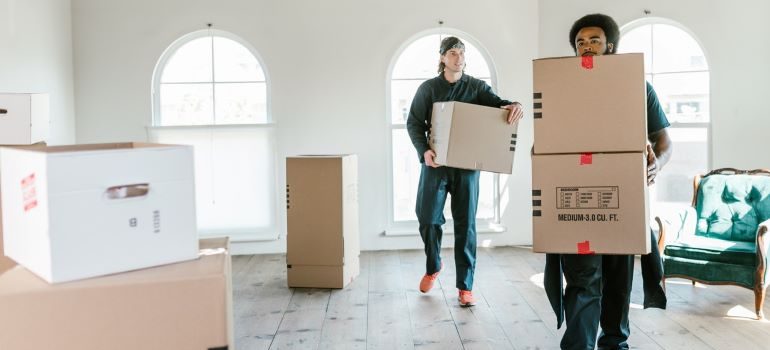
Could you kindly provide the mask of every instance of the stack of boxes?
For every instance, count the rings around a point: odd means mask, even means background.
[[[534,144],[532,156],[533,214],[533,248],[535,252],[581,254],[646,254],[650,252],[648,191],[646,181],[646,90],[642,53],[589,57],[574,57],[539,59],[533,61],[534,79]]]
[[[288,157],[286,161],[287,241],[287,278],[289,287],[326,288],[345,288],[359,273],[359,243],[357,155],[319,155]]]
[[[232,344],[230,260],[227,239],[198,241],[196,221],[192,147],[141,143],[113,143],[52,147],[43,144],[0,148],[0,190],[4,254],[18,264],[0,273],[0,349],[124,349],[145,348],[222,349]],[[47,125],[47,99],[34,95],[14,95],[7,100],[0,94],[0,111],[10,124],[5,126],[0,115],[0,144],[29,144],[45,140]]]

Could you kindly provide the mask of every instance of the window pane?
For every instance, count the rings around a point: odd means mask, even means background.
[[[213,109],[212,84],[161,84],[160,90],[161,116],[160,125],[165,126],[188,125],[198,125],[213,124]]]
[[[651,189],[652,202],[661,202],[663,206],[673,203],[690,203],[692,199],[692,186],[693,176],[697,174],[705,174],[708,168],[708,127],[692,128],[681,128],[673,127],[668,130],[673,142],[673,153],[670,160],[656,179],[656,183]]]
[[[154,142],[177,144],[185,144],[194,146],[196,205],[198,227],[199,231],[265,231],[275,227],[275,191],[273,130],[269,128],[249,129],[228,129],[196,128],[181,130],[153,130],[151,137]]]
[[[653,38],[653,73],[704,70],[708,69],[704,54],[699,45],[689,34],[678,28],[670,25],[662,24],[652,24]]]
[[[440,57],[439,50],[441,39],[448,35],[444,35],[435,34],[423,37],[415,41],[411,44],[403,51],[393,69],[392,79],[428,79],[438,75],[437,71]],[[487,63],[483,56],[477,48],[464,39],[460,38],[464,43],[466,47],[466,73],[477,78],[490,78],[490,71]]]
[[[263,81],[265,80],[263,71],[255,56],[247,48],[233,40],[222,37],[214,37],[214,44],[215,63],[214,68],[214,78],[216,82],[244,82]]]
[[[216,84],[215,90],[216,98],[216,124],[246,124],[263,123],[267,122],[266,103],[266,83],[231,83],[229,84]]]
[[[645,25],[633,29],[624,34],[619,42],[618,53],[636,53],[640,52],[644,54],[644,68],[645,72],[651,72],[652,66],[652,42],[651,38],[652,32],[652,25]]]
[[[393,80],[391,83],[391,119],[393,124],[404,124],[407,119],[413,98],[418,88],[423,82],[423,80]]]
[[[709,72],[690,72],[688,73],[662,74],[654,75],[652,83],[670,122],[709,122]]]
[[[178,48],[167,62],[164,68],[161,80],[161,83],[178,82],[210,82],[212,79],[212,64],[211,37],[202,37],[191,41]]]
[[[393,156],[392,160],[393,176],[393,209],[395,221],[402,221],[417,220],[415,212],[416,197],[420,171],[420,163],[414,148],[405,129],[392,129]]]

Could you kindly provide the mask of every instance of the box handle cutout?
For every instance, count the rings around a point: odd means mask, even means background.
[[[109,187],[105,192],[106,198],[110,200],[115,200],[140,197],[148,195],[149,190],[149,183],[143,183],[141,184],[136,184],[116,186]]]

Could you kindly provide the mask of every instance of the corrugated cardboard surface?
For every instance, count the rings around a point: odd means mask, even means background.
[[[645,254],[650,253],[648,193],[646,182],[645,157],[643,153],[597,153],[589,156],[584,154],[532,155],[533,183],[533,248],[534,252],[559,253],[577,253],[583,249],[584,253],[607,254]]]
[[[330,155],[328,156],[306,156],[290,157],[286,159],[287,193],[287,264],[292,268],[287,268],[289,287],[317,287],[324,288],[330,284],[340,289],[351,280],[342,276],[348,271],[358,271],[359,239],[358,222],[357,157],[353,155]],[[305,273],[308,271],[322,271],[326,274],[334,274],[334,281],[340,280],[345,283],[331,282],[317,282],[328,278]],[[356,264],[355,268],[345,265]]]
[[[510,125],[506,122],[509,111],[505,109],[489,107],[459,102],[435,102],[433,108],[429,144],[436,154],[436,163],[443,165],[458,168],[511,174],[517,138],[518,122]]]
[[[359,273],[359,259],[357,255],[352,258],[346,260],[346,264],[333,266],[311,265],[291,265],[287,266],[288,284],[291,287],[324,288],[343,288],[347,285],[352,282]]]
[[[204,350],[233,345],[232,336],[231,266],[227,239],[201,240],[201,255],[198,259],[181,263],[70,283],[50,285],[19,265],[0,276],[0,349],[28,350],[53,349],[65,350],[100,349],[123,350],[152,349]]]
[[[619,54],[592,57],[592,69],[583,68],[583,57],[573,57],[538,59],[533,61],[534,87],[534,154],[547,154],[597,152],[644,152],[647,140],[646,115],[646,87],[642,54]]]

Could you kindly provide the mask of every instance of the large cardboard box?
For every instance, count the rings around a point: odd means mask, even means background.
[[[538,59],[533,61],[534,85],[534,154],[546,154],[602,152],[644,152],[647,140],[646,115],[646,87],[642,53],[584,57],[571,57]]]
[[[9,93],[2,93],[0,96],[0,145],[28,145],[47,140],[49,130],[49,98],[48,94]]]
[[[0,149],[4,248],[7,256],[51,283],[69,281],[193,259],[198,255],[198,240],[196,226],[192,147],[184,146],[132,143]]]
[[[289,287],[334,288],[343,288],[359,274],[359,243],[357,159],[356,155],[329,155],[327,156],[304,156],[290,157],[286,158],[287,204],[287,270]]]
[[[533,248],[534,252],[584,254],[646,254],[650,252],[648,190],[646,182],[646,165],[644,153],[598,153],[592,154],[532,155],[533,207]]]
[[[436,154],[436,163],[442,165],[458,168],[485,171],[508,174],[512,173],[514,153],[516,147],[518,122],[513,124],[506,123],[509,110],[458,102],[437,102],[433,104],[429,145]]]
[[[0,349],[27,350],[56,349],[63,350],[97,349],[128,350],[142,349],[195,350],[226,349],[233,346],[231,264],[226,239],[201,240],[200,258],[191,261],[76,282],[53,285],[46,283],[20,265],[0,275]]]

